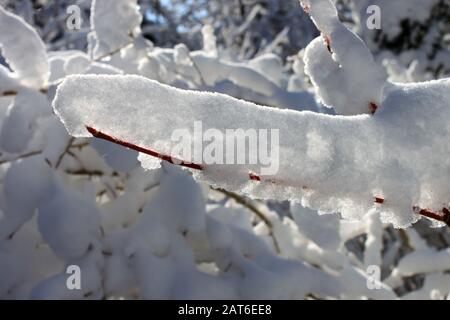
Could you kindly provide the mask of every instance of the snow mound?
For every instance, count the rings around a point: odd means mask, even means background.
[[[140,26],[142,19],[136,0],[94,0],[92,4],[91,15],[91,24],[92,30],[91,38],[94,44],[93,49],[93,58],[97,59],[103,56],[119,50],[128,44],[132,42],[136,35],[140,33]],[[116,27],[111,28],[112,24]]]
[[[382,92],[387,80],[383,68],[375,63],[372,54],[362,40],[339,21],[337,11],[333,3],[329,0],[316,0],[314,1],[304,1],[304,6],[318,28],[322,32],[321,36],[312,41],[305,49],[305,73],[310,77],[319,97],[326,106],[333,107],[338,114],[349,115],[368,113],[374,113],[382,101]]]
[[[0,35],[0,45],[1,53],[5,58],[13,71],[12,77],[18,79],[23,85],[38,89],[43,88],[46,84],[49,74],[49,66],[47,60],[46,48],[36,31],[21,18],[13,14],[8,12],[1,6],[0,7]],[[2,68],[1,73],[6,71]],[[23,54],[30,52],[34,54]]]

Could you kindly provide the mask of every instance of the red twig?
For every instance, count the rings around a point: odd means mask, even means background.
[[[374,200],[375,203],[382,204],[384,203],[384,199],[380,197],[375,197]]]
[[[423,209],[416,207],[412,208],[421,215],[426,216],[426,217],[441,221],[442,217],[442,216],[434,212],[427,209]]]
[[[442,214],[426,209],[420,208],[414,205],[413,210],[413,211],[420,215],[439,221],[443,222],[448,226],[450,227],[450,211],[446,208],[445,207],[441,210]],[[381,197],[374,197],[374,202],[378,204],[383,204],[385,201],[385,199]]]
[[[322,33],[322,37],[327,48],[328,52],[332,54],[331,43],[331,38],[328,36]]]
[[[90,126],[86,126],[87,130],[96,138],[103,139],[139,152],[155,157],[168,162],[174,164],[197,170],[204,170],[204,165],[185,161],[160,153],[151,149],[142,147],[122,140],[97,130]],[[450,226],[450,210],[444,207],[442,210],[442,214],[437,213],[427,209],[423,209],[415,206],[413,208],[414,212],[426,217],[443,222]],[[251,172],[248,175],[249,180],[261,182],[269,182],[279,184],[285,184],[278,180],[272,179],[264,179],[260,176]],[[383,204],[385,201],[384,197],[376,196],[373,201],[378,204]],[[309,188],[304,185],[301,189],[308,190]]]
[[[426,217],[439,221],[443,222],[448,226],[450,227],[450,211],[446,208],[445,207],[441,210],[442,214],[437,213],[432,211],[428,209],[424,209],[416,207],[412,208],[419,214]]]
[[[255,174],[251,172],[249,174],[249,179],[255,181],[261,181],[261,177],[260,176]]]
[[[369,102],[369,110],[371,114],[374,114],[378,108],[377,104],[376,104],[373,102]]]
[[[112,136],[97,130],[90,126],[86,126],[87,129],[94,137],[106,140],[123,146],[136,151],[155,157],[173,164],[175,164],[193,169],[199,170],[203,170],[203,166],[199,164],[188,162],[163,154],[157,152],[148,148],[146,148],[124,141]]]

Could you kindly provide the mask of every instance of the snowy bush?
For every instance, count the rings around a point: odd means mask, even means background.
[[[321,34],[296,55],[286,59],[274,53],[279,34],[273,32],[274,44],[254,55],[233,56],[232,43],[220,44],[212,24],[205,24],[201,31],[203,47],[196,51],[181,43],[169,48],[158,47],[142,35],[142,11],[136,0],[92,0],[89,32],[83,29],[46,44],[31,24],[30,7],[24,4],[20,17],[0,5],[0,37],[0,49],[5,63],[0,66],[0,187],[0,299],[450,299],[450,235],[445,225],[450,225],[450,121],[450,80],[448,76],[448,52],[444,50],[426,60],[434,34],[430,25],[423,43],[389,54],[385,46],[402,32],[396,23],[412,16],[421,23],[445,14],[445,1],[432,1],[427,5],[413,7],[406,1],[350,1],[354,23],[352,30],[341,22],[334,3],[329,0],[302,0],[301,5],[316,27],[309,34]],[[277,130],[278,152],[268,155],[277,169],[269,172],[259,162],[235,164],[208,163],[194,154],[174,154],[173,133],[182,130],[184,137],[193,136],[187,147],[206,144],[194,132],[199,122],[204,130]],[[364,10],[369,4],[386,5],[393,7],[386,15],[383,46],[364,29]],[[256,34],[251,14],[241,25],[241,34]],[[75,40],[87,43],[87,49],[56,50]],[[406,6],[409,15],[398,17]],[[250,145],[249,154],[259,152]],[[235,157],[224,152],[221,158]],[[78,4],[86,9],[87,1]]]

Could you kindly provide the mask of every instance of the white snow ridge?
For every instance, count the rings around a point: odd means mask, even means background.
[[[269,178],[276,182],[264,181],[256,182],[248,179],[248,172],[255,172],[257,168],[251,165],[229,166],[219,165],[206,168],[198,173],[198,177],[230,191],[239,191],[256,198],[284,200],[300,200],[309,207],[328,212],[340,211],[345,218],[360,218],[370,210],[379,211],[384,222],[391,222],[398,227],[406,227],[419,217],[413,213],[413,206],[438,211],[449,204],[450,186],[447,182],[450,172],[450,159],[446,156],[450,151],[450,124],[447,120],[450,116],[450,79],[405,85],[390,84],[385,88],[384,100],[375,115],[341,116],[324,115],[307,111],[300,112],[263,107],[224,95],[176,89],[139,76],[107,76],[82,75],[68,77],[58,89],[53,107],[71,135],[78,137],[89,137],[87,126],[134,144],[156,150],[163,154],[171,154],[170,133],[179,128],[192,128],[194,121],[202,121],[204,127],[221,129],[232,128],[260,128],[280,130],[280,162],[278,174]],[[141,161],[144,168],[154,168],[154,162],[142,156]],[[377,197],[385,199],[382,205],[373,200]],[[193,158],[183,160],[193,162]]]

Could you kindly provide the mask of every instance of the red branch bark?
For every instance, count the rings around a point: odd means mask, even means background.
[[[168,155],[162,154],[149,148],[145,148],[137,145],[117,138],[103,132],[99,131],[92,127],[86,125],[86,128],[94,137],[112,142],[114,143],[145,154],[155,157],[173,164],[196,170],[203,170],[206,165],[184,161]],[[448,226],[450,226],[450,210],[444,207],[440,213],[435,212],[428,209],[424,209],[414,206],[413,211],[418,214],[435,220],[443,222]],[[248,176],[249,180],[260,182],[268,182],[283,185],[282,181],[276,180],[271,178],[269,179],[265,179],[259,175],[249,172]],[[373,202],[381,205],[385,202],[385,198],[376,195]],[[304,191],[309,187],[303,186]]]
[[[373,102],[369,102],[369,110],[372,115],[375,113],[378,108],[377,104],[376,104]]]
[[[86,126],[87,129],[94,137],[106,140],[123,146],[136,151],[155,157],[173,164],[175,164],[197,170],[203,170],[203,165],[194,163],[184,161],[168,155],[162,154],[151,149],[142,147],[117,138],[97,130],[90,126]]]
[[[322,37],[329,53],[331,54],[333,53],[331,47],[331,38],[328,36],[322,33]]]

